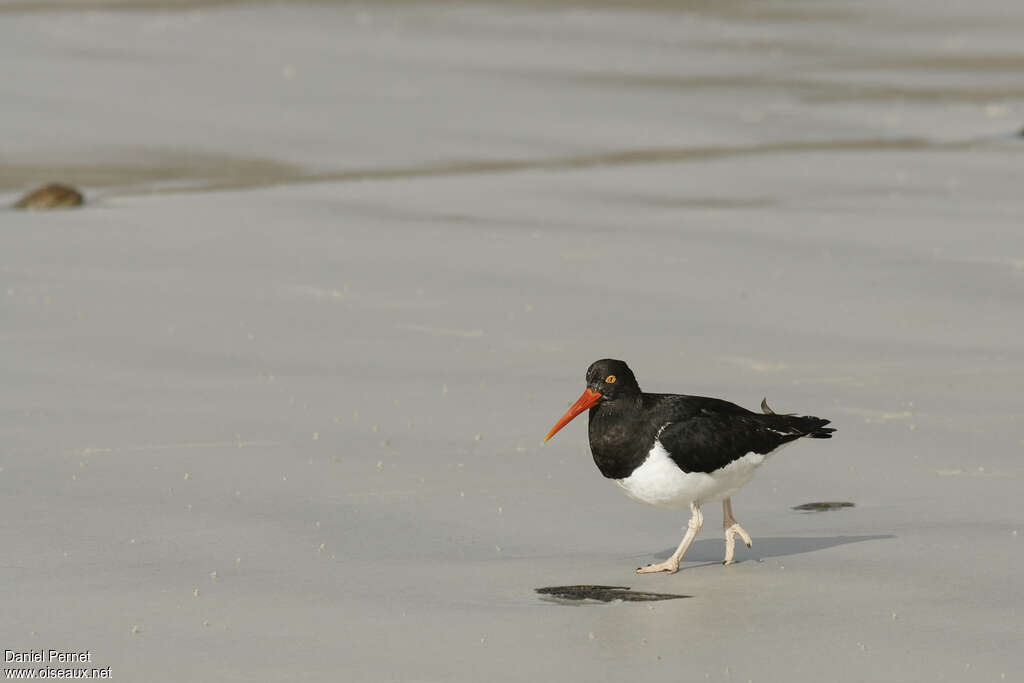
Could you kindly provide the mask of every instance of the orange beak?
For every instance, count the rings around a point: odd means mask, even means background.
[[[603,395],[588,388],[555,425],[547,435],[544,440],[546,442],[567,424],[580,414],[594,406]]]

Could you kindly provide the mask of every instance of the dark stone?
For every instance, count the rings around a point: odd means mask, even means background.
[[[854,507],[854,503],[850,502],[813,502],[799,505],[792,508],[792,509],[802,511],[824,511],[840,509],[841,508]]]
[[[537,588],[536,592],[544,596],[564,600],[580,601],[589,599],[604,602],[609,602],[617,600],[628,601],[651,601],[677,599],[691,597],[687,595],[640,592],[632,592],[629,587],[592,585],[574,585]]]
[[[81,206],[84,202],[84,197],[79,191],[72,187],[59,184],[49,184],[32,191],[25,195],[14,204],[14,208],[25,210],[46,210]]]

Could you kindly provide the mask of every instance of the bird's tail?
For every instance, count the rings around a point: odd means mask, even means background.
[[[795,436],[814,438],[831,438],[835,428],[826,427],[831,420],[810,416],[799,416],[792,414],[778,414],[768,406],[766,399],[763,399],[761,405],[762,410],[765,415],[774,415],[781,419],[780,427],[788,430]]]

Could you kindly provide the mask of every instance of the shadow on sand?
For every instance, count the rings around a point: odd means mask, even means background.
[[[754,538],[753,548],[746,548],[741,542],[737,542],[736,555],[736,563],[802,554],[853,543],[897,538],[891,534],[877,535],[818,537],[772,537]],[[724,539],[709,539],[695,540],[684,558],[684,562],[721,562],[724,554]],[[656,554],[656,560],[660,561],[670,556],[675,548],[670,548]]]

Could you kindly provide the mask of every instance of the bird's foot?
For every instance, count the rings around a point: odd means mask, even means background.
[[[663,562],[649,565],[636,569],[636,573],[641,574],[664,572],[671,574],[678,572],[679,562],[680,561],[670,558]]]
[[[726,545],[725,554],[724,565],[732,564],[733,560],[735,545],[735,536],[739,535],[748,547],[752,547],[752,540],[749,535],[738,523],[734,522],[725,529],[725,541]]]

